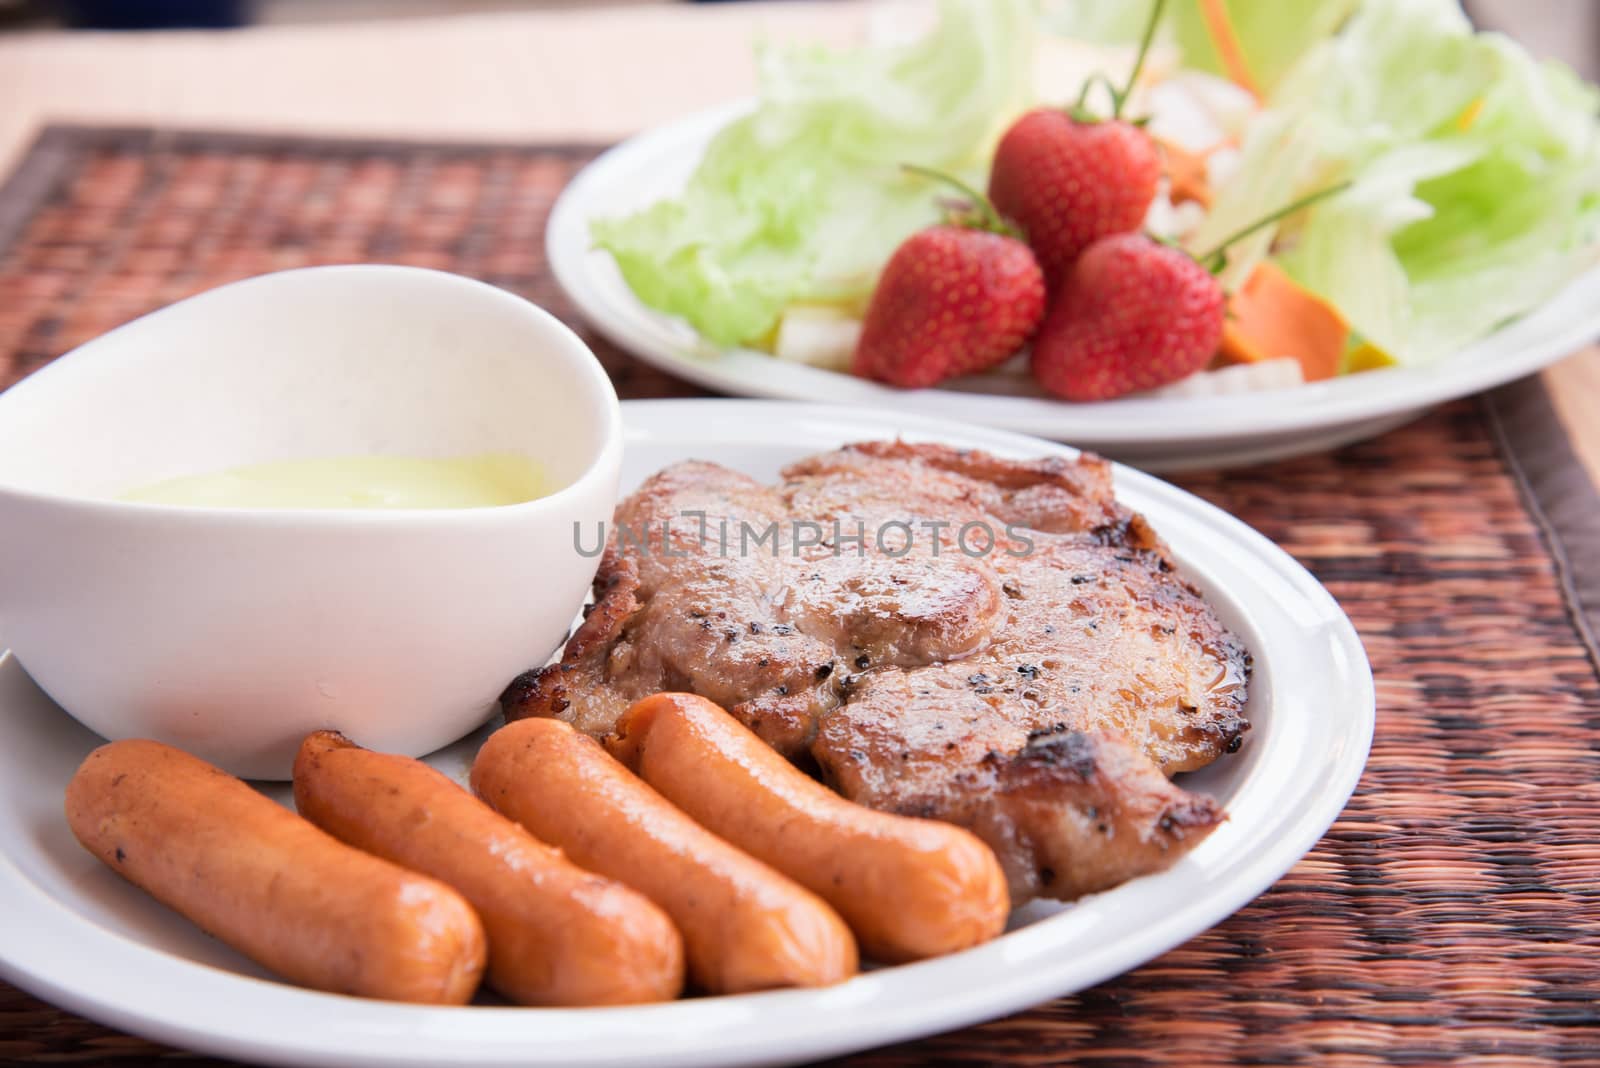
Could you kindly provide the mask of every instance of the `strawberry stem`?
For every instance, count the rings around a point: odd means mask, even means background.
[[[1087,107],[1088,95],[1096,84],[1104,85],[1115,105],[1119,96],[1119,90],[1103,72],[1096,72],[1085,79],[1076,102],[1069,110],[1075,121],[1084,122],[1097,121]]]
[[[1196,256],[1196,260],[1215,273],[1224,265],[1226,250],[1239,241],[1317,202],[1342,192],[1350,187],[1353,182],[1346,180],[1304,196],[1267,214],[1228,236],[1208,251]]]
[[[905,163],[900,166],[906,172],[947,184],[960,192],[972,205],[977,214],[979,228],[995,233],[1021,239],[1021,233],[1002,217],[987,196],[953,175],[936,169],[916,164]]]
[[[1165,4],[1165,0],[1154,0],[1149,17],[1146,23],[1134,64],[1126,83],[1120,92],[1112,88],[1113,106],[1112,121],[1119,119],[1126,101],[1131,94],[1141,73]]]

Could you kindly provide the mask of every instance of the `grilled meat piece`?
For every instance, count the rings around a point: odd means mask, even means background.
[[[501,700],[508,718],[551,714],[603,735],[632,701],[663,689],[693,692],[723,704],[787,757],[814,768],[847,797],[879,809],[950,820],[978,832],[1001,856],[1017,903],[1035,896],[1073,898],[1170,865],[1223,819],[1219,806],[1168,781],[1167,775],[1204,766],[1240,743],[1249,655],[1176,568],[1166,547],[1146,522],[1114,501],[1109,466],[1094,457],[1024,462],[926,444],[871,442],[801,460],[773,487],[716,465],[690,462],[668,467],[620,505],[596,581],[596,602],[557,663],[515,679]]]

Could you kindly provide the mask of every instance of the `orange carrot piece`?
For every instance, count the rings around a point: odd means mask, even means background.
[[[1206,163],[1208,152],[1195,152],[1173,142],[1157,138],[1157,143],[1162,153],[1165,171],[1170,181],[1169,199],[1175,204],[1191,200],[1208,209],[1212,201],[1212,195]]]
[[[1330,378],[1338,374],[1350,332],[1348,323],[1332,305],[1299,285],[1271,261],[1263,261],[1229,300],[1229,316],[1224,327],[1220,356],[1225,363],[1250,363],[1290,356],[1300,362],[1307,382]]]
[[[1260,102],[1262,95],[1251,73],[1241,45],[1235,32],[1225,0],[1199,0],[1200,10],[1213,44],[1228,78]]]

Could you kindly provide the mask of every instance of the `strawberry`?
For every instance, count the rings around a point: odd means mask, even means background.
[[[983,198],[962,187],[975,201],[976,214],[916,232],[899,246],[885,266],[870,302],[852,363],[852,373],[909,388],[927,387],[949,377],[987,370],[1014,354],[1032,336],[1044,313],[1045,280],[1032,252]]]
[[[1222,336],[1226,296],[1214,276],[1187,253],[1135,233],[1102,237],[1083,252],[1055,296],[1033,346],[1031,366],[1035,378],[1048,391],[1074,401],[1104,400],[1176,381],[1202,368],[1216,352]]]
[[[1102,122],[1085,109],[1088,91],[1101,77],[1087,80],[1076,104],[1069,109],[1037,108],[1026,113],[1006,131],[996,149],[987,192],[997,209],[1024,229],[1053,292],[1091,242],[1108,235],[1139,230],[1154,198],[1162,171],[1162,158],[1154,141],[1138,124],[1121,120],[1122,109],[1141,71],[1165,1],[1154,0],[1129,81],[1121,90],[1108,84],[1113,104],[1112,116]]]
[[[988,190],[997,209],[1024,228],[1053,292],[1081,253],[1097,238],[1139,230],[1156,193],[1162,165],[1158,149],[1145,131],[1124,121],[1082,121],[1063,111],[1041,108],[1027,112],[1006,131],[995,152]]]
[[[1077,401],[1104,400],[1170,383],[1200,370],[1217,351],[1223,334],[1227,297],[1214,274],[1224,266],[1228,248],[1239,240],[1350,186],[1344,181],[1294,201],[1249,224],[1198,257],[1138,233],[1118,234],[1098,239],[1083,252],[1060,287],[1053,292],[1050,309],[1033,343],[1030,366],[1037,381],[1049,392]]]

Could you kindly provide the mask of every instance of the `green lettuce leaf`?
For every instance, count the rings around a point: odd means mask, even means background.
[[[1337,306],[1360,335],[1402,363],[1429,363],[1537,305],[1593,258],[1600,219],[1600,94],[1557,65],[1538,63],[1504,37],[1474,33],[1454,0],[1367,0],[1338,34],[1313,47],[1284,78],[1246,139],[1236,172],[1219,193],[1210,216],[1188,242],[1201,250],[1274,206],[1343,180],[1352,187],[1232,251],[1224,282],[1237,285],[1276,241],[1274,257],[1293,277]]]
[[[624,218],[596,220],[591,231],[597,246],[611,252],[629,286],[645,304],[685,319],[707,338],[720,344],[762,344],[792,303],[863,303],[891,252],[909,234],[939,218],[939,186],[901,171],[901,163],[920,163],[982,182],[982,171],[1002,126],[1028,103],[1031,82],[1034,14],[1031,0],[941,0],[939,24],[924,37],[907,45],[831,53],[823,50],[762,48],[758,54],[759,106],[717,134],[682,194]]]
[[[1224,0],[1230,21],[1252,78],[1263,92],[1270,94],[1299,57],[1338,29],[1354,10],[1360,0]],[[1199,3],[1194,0],[1169,0],[1168,14],[1173,38],[1179,49],[1183,66],[1219,75],[1226,75]]]
[[[1224,0],[1224,5],[1250,74],[1261,90],[1269,93],[1307,50],[1337,31],[1359,4],[1361,0]],[[1146,25],[1152,0],[1050,0],[1045,7],[1044,19],[1054,32],[1074,39],[1102,44],[1130,45],[1137,42]],[[1195,0],[1167,0],[1157,38],[1162,44],[1176,49],[1180,67],[1227,77],[1199,1]]]

